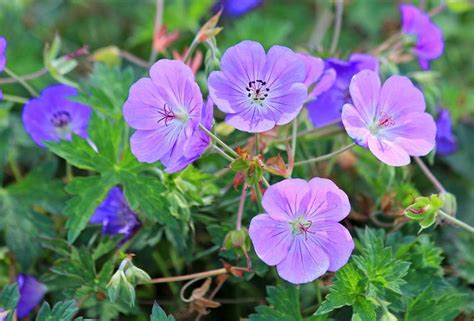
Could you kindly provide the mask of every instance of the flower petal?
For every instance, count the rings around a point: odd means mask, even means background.
[[[325,70],[321,77],[317,82],[316,85],[313,90],[310,94],[310,98],[308,99],[313,99],[319,96],[323,93],[329,90],[333,85],[336,79],[336,73],[334,69],[330,68],[330,69]]]
[[[269,265],[273,266],[281,262],[287,255],[293,239],[292,233],[290,229],[289,223],[275,220],[271,218],[269,214],[261,214],[254,217],[251,221],[249,229],[249,235],[252,241],[255,250],[260,259]]]
[[[329,221],[318,221],[317,223],[313,224],[311,230],[315,234],[308,233],[308,238],[319,244],[329,257],[330,263],[328,269],[330,271],[336,271],[346,264],[354,248],[354,242],[348,230],[343,226],[341,224]]]
[[[141,162],[153,163],[162,158],[166,154],[170,152],[180,135],[180,131],[173,126],[166,126],[153,130],[137,130],[132,136],[130,140],[132,154]]]
[[[239,87],[238,85],[227,79],[222,71],[213,71],[210,75],[208,80],[209,94],[220,110],[225,113],[236,113],[242,110],[242,104],[248,101],[247,93],[245,92],[245,88]]]
[[[368,146],[371,152],[381,161],[391,166],[404,166],[410,164],[410,158],[407,152],[403,148],[388,140],[371,135],[369,135],[368,140]]]
[[[360,115],[368,125],[374,119],[377,111],[377,108],[381,86],[380,79],[376,72],[366,69],[353,76],[349,88],[353,104]]]
[[[286,257],[277,265],[278,274],[287,281],[294,284],[301,284],[311,282],[325,273],[328,269],[330,262],[329,257],[319,244],[310,238],[306,240],[302,236],[294,239]]]
[[[265,107],[270,113],[269,114],[274,118],[277,125],[282,125],[286,124],[295,119],[301,110],[305,101],[307,97],[307,89],[305,85],[301,83],[295,83],[288,89],[284,91],[276,93],[268,97],[268,102],[266,102]]]
[[[275,127],[276,123],[272,114],[269,109],[258,106],[253,104],[247,103],[245,109],[238,113],[232,114],[228,114],[225,119],[226,123],[242,131],[250,132],[251,133],[255,133],[267,131]]]
[[[335,183],[328,179],[316,177],[312,179],[308,182],[310,190],[310,196],[305,213],[305,218],[314,222],[325,221],[339,222],[349,214],[351,207],[347,195]]]
[[[435,146],[436,129],[436,125],[433,118],[430,114],[416,112],[414,113],[404,114],[396,119],[396,123],[395,127],[388,127],[387,129],[380,132],[381,137],[391,141],[405,150],[410,156],[423,156],[428,154]]]
[[[17,313],[17,317],[21,319],[27,317],[30,312],[42,301],[47,291],[47,287],[41,283],[35,278],[31,276],[23,274],[19,274],[17,278],[17,282],[19,287],[20,297],[18,302],[16,311]]]
[[[425,104],[424,97],[420,90],[415,87],[408,77],[394,75],[387,79],[383,85],[380,94],[378,109],[378,115],[385,113],[396,119],[401,113],[423,112],[425,109]]]
[[[286,179],[284,180],[272,185],[267,189],[262,198],[262,206],[273,219],[281,221],[288,221],[304,214],[307,205],[305,200],[306,196],[309,192],[309,185],[304,179]]]
[[[301,59],[289,48],[276,45],[271,47],[268,52],[266,62],[263,73],[263,76],[267,83],[267,87],[271,89],[269,95],[280,89],[285,90],[295,83],[303,83],[305,79],[306,73],[305,65]]]
[[[359,145],[366,148],[368,147],[368,135],[370,135],[368,128],[368,126],[365,121],[354,106],[350,104],[345,104],[341,116],[344,127],[349,136]]]

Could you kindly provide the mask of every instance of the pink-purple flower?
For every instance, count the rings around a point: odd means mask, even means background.
[[[457,139],[452,130],[452,124],[450,112],[445,108],[440,108],[436,122],[437,129],[436,136],[436,154],[442,156],[446,156],[452,154],[456,152],[458,148]]]
[[[302,53],[297,53],[300,58],[304,62],[306,70],[306,74],[304,82],[308,89],[308,93],[307,102],[315,99],[325,92],[331,88],[335,81],[336,77],[336,71],[332,68],[325,68],[325,64],[323,59],[306,54]]]
[[[22,117],[25,130],[38,145],[44,147],[44,141],[58,141],[62,139],[71,140],[73,133],[87,139],[87,129],[91,114],[91,108],[81,103],[70,100],[69,98],[77,95],[77,90],[70,86],[59,84],[61,85],[51,85],[42,91],[40,97],[29,100],[24,107]]]
[[[47,287],[42,283],[38,281],[35,277],[29,275],[23,274],[19,274],[17,278],[17,283],[19,288],[20,296],[17,306],[16,313],[17,311],[17,317],[20,319],[27,317],[30,312],[42,301],[47,291]]]
[[[402,166],[410,163],[410,156],[423,156],[429,153],[435,145],[436,126],[432,116],[425,112],[425,103],[423,95],[407,77],[395,75],[388,78],[382,86],[378,74],[369,70],[364,70],[353,77],[350,86],[350,92],[352,99],[352,104],[345,104],[342,113],[342,121],[347,132],[358,145],[367,148],[381,161],[392,166]]]
[[[320,95],[315,101],[311,102],[307,105],[310,119],[315,127],[321,127],[340,120],[342,108],[345,103],[351,103],[351,98],[349,92],[349,87],[352,77],[360,71],[366,69],[372,70],[378,72],[379,65],[376,57],[366,54],[356,53],[351,55],[348,61],[345,61],[333,58],[327,60],[326,63],[325,73],[332,69],[336,71],[336,78],[331,88]]]
[[[346,264],[354,247],[354,243],[350,234],[347,229],[338,223],[350,213],[350,205],[347,195],[330,180],[322,178],[314,178],[308,182],[301,179],[286,179],[269,187],[263,196],[262,203],[266,213],[255,216],[250,223],[249,234],[257,254],[267,265],[276,266],[278,273],[283,279],[295,284],[300,284],[310,282],[321,276],[327,271],[336,271]]]
[[[122,191],[119,187],[113,187],[107,196],[94,213],[89,222],[92,224],[102,224],[102,233],[108,235],[115,235],[119,234],[124,235],[124,241],[130,238],[138,229],[142,225],[136,214],[130,207]]]
[[[444,47],[443,35],[441,29],[431,21],[429,15],[423,12],[414,5],[405,4],[400,6],[402,22],[402,32],[406,35],[415,37],[415,43],[412,49],[413,52],[418,58],[420,66],[424,69],[429,69],[429,61],[435,59],[436,59],[442,55]]]
[[[136,82],[130,89],[129,96],[123,107],[123,114],[128,125],[136,130],[130,139],[132,152],[140,162],[152,163],[159,160],[169,167],[174,162],[180,160],[187,151],[192,137],[200,122],[203,103],[202,95],[190,68],[180,61],[163,59],[155,63],[150,69],[150,78],[143,78]]]
[[[7,42],[5,38],[4,37],[0,37],[0,72],[2,72],[5,67],[6,63],[6,50]],[[2,99],[3,95],[1,89],[0,90],[0,99]]]
[[[304,62],[291,49],[280,46],[273,46],[266,54],[264,49],[259,43],[252,41],[244,41],[226,50],[221,61],[221,71],[215,71],[210,74],[208,81],[209,92],[214,102],[221,111],[227,114],[225,121],[230,125],[240,130],[248,132],[263,132],[271,129],[277,125],[284,125],[295,119],[302,107],[307,97],[307,88],[304,83],[306,74]]]

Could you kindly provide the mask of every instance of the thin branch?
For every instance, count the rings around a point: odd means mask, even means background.
[[[199,124],[199,128],[205,132],[209,137],[218,143],[233,156],[237,158],[241,157],[231,148],[231,147],[226,144],[220,139],[206,128],[206,127],[201,124]]]
[[[446,193],[446,189],[444,187],[434,175],[431,171],[424,163],[419,157],[414,157],[415,161],[418,165],[427,178],[430,180],[437,190],[441,193]]]
[[[230,273],[233,271],[247,272],[251,271],[248,268],[231,266],[229,269],[224,268],[216,269],[208,271],[178,276],[157,278],[151,280],[148,283],[154,284],[163,283],[175,282],[206,278],[207,277],[211,277]]]
[[[244,183],[240,199],[237,215],[236,224],[236,230],[240,230],[241,228],[241,226],[243,214],[247,192],[248,187],[246,183]]]
[[[30,85],[24,80],[19,76],[11,70],[9,68],[5,67],[4,70],[9,76],[17,80],[32,96],[36,97],[38,96],[38,92]]]
[[[471,226],[463,222],[448,214],[441,210],[439,212],[440,217],[444,220],[458,227],[462,228],[471,233],[474,233],[474,227]]]
[[[155,38],[161,28],[162,24],[164,7],[164,0],[156,0],[156,7],[154,25],[154,29],[153,33],[151,50],[148,64],[151,65],[155,60],[157,56],[157,53],[154,46]]]
[[[122,50],[120,50],[119,54],[123,59],[127,60],[132,63],[136,65],[141,67],[148,68],[149,66],[148,62],[129,52]]]
[[[9,101],[17,103],[24,104],[28,101],[28,99],[23,97],[11,95],[5,94],[3,94],[2,100]]]
[[[27,81],[33,80],[42,76],[48,73],[48,72],[47,68],[43,68],[39,70],[30,74],[18,76],[18,78]],[[0,85],[16,83],[20,81],[16,78],[10,77],[12,78],[0,78]]]
[[[344,8],[344,1],[342,0],[335,0],[336,12],[336,13],[333,36],[331,45],[330,49],[330,53],[332,54],[336,51],[339,39],[341,29],[343,12]]]
[[[340,149],[328,154],[321,156],[305,160],[297,162],[295,162],[294,166],[297,166],[311,163],[315,163],[329,159],[339,154],[343,153],[343,152],[352,148],[357,144],[354,143],[352,143]]]

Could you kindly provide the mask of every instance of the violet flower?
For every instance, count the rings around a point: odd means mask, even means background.
[[[165,171],[169,173],[174,173],[182,170],[201,156],[208,147],[211,141],[210,137],[205,132],[198,128],[197,127],[191,136],[185,143],[182,154],[176,153],[174,158],[163,158],[161,161],[166,167]],[[212,99],[208,97],[207,103],[203,105],[201,123],[206,129],[211,130],[213,125],[213,109],[214,105]]]
[[[429,153],[435,145],[436,126],[432,116],[425,112],[425,103],[423,95],[407,77],[395,75],[388,78],[382,86],[378,74],[369,70],[364,70],[353,77],[350,86],[350,92],[353,103],[344,105],[342,115],[342,121],[347,132],[358,145],[367,148],[381,161],[392,166],[402,166],[410,163],[410,156],[423,156]]]
[[[350,205],[347,195],[330,180],[321,178],[314,178],[308,182],[301,179],[286,179],[269,187],[262,198],[262,204],[267,214],[256,215],[250,223],[249,234],[257,255],[267,264],[272,266],[276,265],[278,273],[283,279],[295,284],[300,284],[310,282],[321,276],[327,271],[336,271],[346,264],[354,248],[354,243],[350,234],[347,229],[338,223],[350,213]]]
[[[415,43],[412,51],[418,58],[420,66],[425,70],[429,69],[429,61],[439,57],[443,54],[444,44],[443,35],[441,29],[431,21],[429,15],[423,12],[414,5],[410,5],[401,5],[400,7],[402,23],[402,32],[406,35],[415,37]]]
[[[94,224],[102,224],[102,233],[108,235],[115,235],[120,234],[124,235],[124,239],[122,241],[129,239],[137,230],[142,225],[136,214],[130,208],[121,189],[118,187],[113,187],[107,196],[97,209],[90,219],[89,223]]]
[[[2,72],[5,67],[6,63],[6,50],[7,42],[5,38],[4,37],[0,37],[0,72]],[[0,99],[2,99],[3,95],[1,89],[0,90]]]
[[[305,63],[306,71],[306,75],[304,83],[307,87],[309,91],[308,93],[307,102],[315,99],[325,92],[331,88],[335,81],[336,77],[336,73],[334,69],[330,68],[325,69],[325,64],[323,59],[316,57],[311,56],[307,54],[297,53],[300,58]]]
[[[302,107],[307,97],[307,88],[304,84],[305,76],[305,65],[298,56],[288,48],[280,46],[272,46],[267,54],[259,43],[252,41],[244,41],[226,50],[221,61],[221,71],[213,71],[210,75],[208,81],[209,93],[218,108],[227,115],[225,121],[230,125],[240,130],[248,132],[263,132],[271,129],[278,125],[284,125],[295,119]]]
[[[16,308],[18,318],[21,319],[28,316],[31,311],[42,301],[47,291],[47,287],[36,279],[35,277],[24,274],[19,274],[17,278],[18,288],[19,286],[20,297]]]
[[[51,85],[42,91],[40,97],[29,100],[24,107],[22,117],[24,126],[26,131],[39,146],[44,147],[44,141],[58,141],[62,139],[68,140],[72,140],[72,134],[78,135],[84,138],[88,138],[87,129],[91,114],[91,108],[81,103],[70,100],[69,97],[78,95],[75,88],[65,85],[59,84],[57,85]]]
[[[200,121],[203,102],[202,96],[191,69],[182,62],[175,60],[161,59],[150,68],[150,78],[142,78],[132,85],[128,98],[123,107],[124,117],[129,126],[136,129],[130,140],[132,152],[140,162],[152,163],[160,160],[165,162],[179,159],[186,151],[187,143],[191,138]]]
[[[376,57],[366,54],[361,54],[357,53],[351,55],[348,61],[331,58],[326,61],[326,70],[333,68],[336,73],[336,78],[333,86],[314,101],[307,105],[310,119],[315,127],[322,127],[334,122],[340,120],[342,108],[344,104],[352,102],[349,93],[349,85],[353,76],[362,70],[367,69],[378,72],[378,61]]]
[[[438,114],[438,117],[436,121],[437,130],[436,135],[436,153],[440,156],[446,156],[452,154],[456,152],[458,148],[457,140],[456,136],[452,133],[452,123],[450,113],[447,109],[441,108]]]
[[[219,0],[214,6],[214,11],[217,11],[223,8],[223,16],[236,17],[241,16],[254,9],[261,5],[263,2],[263,0]]]

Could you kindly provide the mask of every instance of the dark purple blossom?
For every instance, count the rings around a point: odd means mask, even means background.
[[[437,130],[436,135],[436,153],[441,156],[446,156],[454,153],[457,151],[458,147],[456,136],[452,133],[452,124],[450,112],[446,108],[441,108],[439,111],[437,120],[436,121]]]
[[[402,23],[402,32],[407,35],[415,37],[415,43],[412,49],[413,53],[418,57],[419,63],[423,70],[429,69],[429,61],[435,59],[436,59],[442,55],[444,47],[443,35],[441,29],[431,21],[429,15],[423,12],[414,5],[410,5],[401,5],[400,7]]]
[[[150,78],[143,78],[136,82],[130,89],[129,96],[123,107],[123,112],[125,119],[129,126],[136,129],[131,138],[131,150],[139,161],[151,163],[161,160],[165,165],[171,166],[171,162],[179,160],[186,153],[190,140],[200,121],[203,103],[202,96],[191,69],[180,61],[163,59],[155,63],[150,70]]]
[[[353,102],[344,105],[342,113],[342,121],[347,132],[357,144],[368,149],[381,161],[392,166],[402,166],[410,163],[410,156],[425,156],[435,147],[436,126],[432,116],[425,112],[425,102],[422,92],[414,86],[412,82],[406,77],[395,75],[388,78],[382,86],[378,73],[368,70],[363,70],[353,77],[350,86],[350,94]]]
[[[330,68],[325,68],[325,64],[323,59],[316,57],[311,56],[307,54],[299,53],[298,52],[298,56],[302,59],[305,64],[306,70],[306,75],[304,83],[307,87],[309,91],[308,94],[307,101],[312,101],[331,88],[335,81],[336,77],[336,73],[334,69]]]
[[[133,212],[129,206],[122,191],[119,187],[113,187],[107,196],[94,213],[89,222],[92,224],[102,224],[102,233],[108,235],[115,235],[120,234],[124,235],[124,240],[129,239],[137,230],[142,225],[135,212]]]
[[[269,187],[262,198],[262,205],[267,213],[255,216],[250,223],[249,234],[257,255],[267,264],[272,266],[276,265],[278,273],[282,278],[294,284],[298,284],[310,282],[322,275],[327,271],[336,271],[346,264],[354,247],[354,243],[350,234],[347,229],[338,223],[350,213],[350,205],[347,195],[330,180],[321,178],[314,178],[308,182],[301,179],[286,179]]]
[[[36,279],[35,277],[24,274],[19,274],[17,278],[18,288],[19,286],[20,297],[16,308],[18,318],[23,319],[21,318],[27,317],[30,312],[42,301],[47,291],[47,287]]]
[[[261,5],[263,2],[263,0],[221,0],[216,3],[214,7],[214,11],[217,11],[221,8],[223,8],[223,15],[231,17],[236,17],[241,16],[254,9]]]
[[[271,129],[278,125],[284,125],[295,119],[302,107],[307,97],[307,87],[303,84],[306,74],[304,62],[291,49],[280,46],[273,46],[266,54],[264,49],[259,43],[252,41],[244,41],[226,50],[221,61],[221,71],[213,71],[210,75],[208,81],[209,93],[218,108],[227,115],[225,121],[230,125],[240,130],[248,132],[263,132]]]
[[[378,72],[378,61],[376,57],[366,54],[361,54],[357,53],[351,55],[348,61],[331,58],[326,61],[326,70],[330,69],[334,69],[336,73],[336,78],[332,87],[324,93],[318,97],[315,101],[308,104],[309,115],[315,127],[321,127],[340,120],[343,105],[347,103],[351,103],[351,98],[349,92],[349,88],[350,82],[353,76],[363,69],[367,69]]]
[[[91,114],[91,108],[81,103],[70,100],[69,97],[76,96],[78,91],[74,88],[63,84],[59,85],[51,85],[42,91],[40,97],[29,100],[24,107],[22,117],[25,130],[38,145],[44,147],[44,141],[58,141],[62,139],[71,140],[73,133],[84,138],[88,137],[87,130],[89,121]]]
[[[2,72],[5,67],[6,63],[6,50],[7,42],[5,38],[4,37],[0,37],[0,72]],[[1,89],[0,90],[0,99],[2,99],[3,95]]]

